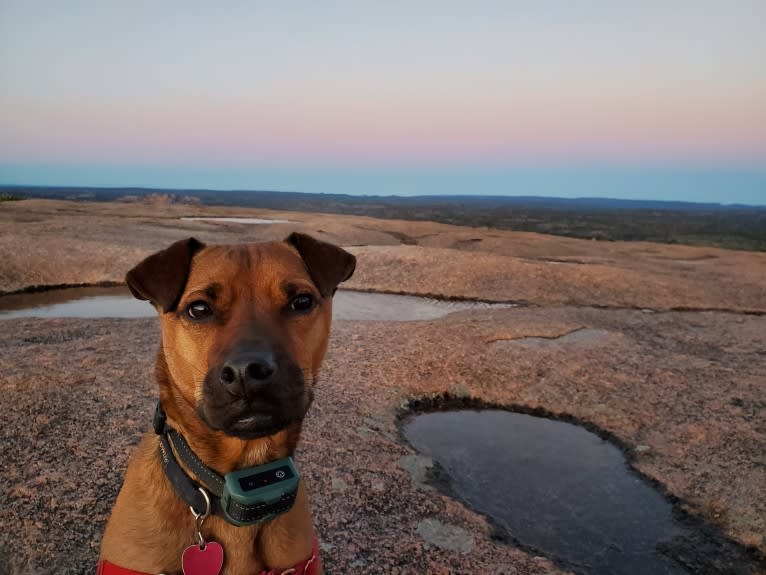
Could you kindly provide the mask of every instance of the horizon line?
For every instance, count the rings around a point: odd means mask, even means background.
[[[115,185],[101,185],[97,186],[81,185],[33,184],[9,184],[0,182],[0,190],[18,188],[52,190],[91,190],[161,192],[181,192],[190,194],[205,193],[293,194],[311,196],[341,196],[349,198],[374,199],[402,198],[411,199],[425,199],[432,200],[444,198],[489,199],[549,200],[567,202],[590,201],[605,201],[631,204],[685,204],[705,206],[766,208],[766,203],[728,202],[658,199],[624,198],[605,196],[575,196],[571,197],[550,195],[518,194],[469,194],[449,193],[427,194],[375,194],[361,193],[355,194],[339,192],[309,192],[292,190],[237,188],[204,188]]]

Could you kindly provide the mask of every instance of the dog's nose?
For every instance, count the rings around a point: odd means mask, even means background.
[[[257,392],[258,388],[270,383],[277,369],[273,353],[266,351],[248,353],[228,360],[221,370],[220,381],[229,392],[235,395],[250,395]]]

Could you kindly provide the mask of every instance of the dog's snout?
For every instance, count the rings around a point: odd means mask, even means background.
[[[233,367],[226,365],[222,370],[220,378],[222,383],[228,385],[235,383],[238,377],[237,370]]]
[[[248,377],[254,380],[267,380],[272,376],[276,369],[270,353],[268,357],[260,358],[248,364],[246,369],[246,373]]]
[[[275,359],[272,353],[268,351],[257,351],[237,356],[228,360],[220,371],[220,381],[229,392],[238,396],[252,395],[257,392],[259,388],[271,381],[277,370]]]

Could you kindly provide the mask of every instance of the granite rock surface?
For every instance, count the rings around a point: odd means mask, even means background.
[[[467,573],[550,574],[567,572],[552,561],[498,540],[491,522],[429,484],[429,461],[415,453],[402,439],[398,428],[412,401],[448,397],[541,411],[578,421],[607,436],[624,449],[632,466],[693,517],[699,518],[725,538],[751,550],[753,561],[744,572],[756,573],[766,543],[766,254],[642,243],[602,243],[533,234],[358,217],[197,206],[154,206],[29,200],[0,204],[0,291],[10,292],[33,286],[117,281],[142,257],[188,235],[216,243],[279,239],[296,229],[348,247],[360,260],[349,288],[519,303],[519,307],[461,311],[436,320],[407,322],[336,321],[317,394],[296,458],[308,483],[327,573]],[[0,473],[0,573],[93,573],[101,533],[133,448],[149,425],[156,395],[152,369],[159,339],[157,319],[61,319],[0,320],[0,409],[2,413]],[[289,224],[254,225],[181,221],[180,216],[227,215],[288,219]]]

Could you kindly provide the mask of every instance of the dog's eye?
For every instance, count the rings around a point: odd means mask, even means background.
[[[199,301],[195,301],[188,305],[186,311],[188,316],[193,319],[198,320],[204,319],[212,315],[212,310],[207,302],[200,300]]]
[[[308,294],[303,294],[297,296],[291,300],[288,307],[291,311],[300,312],[305,312],[309,310],[313,307],[315,302],[313,297]]]

